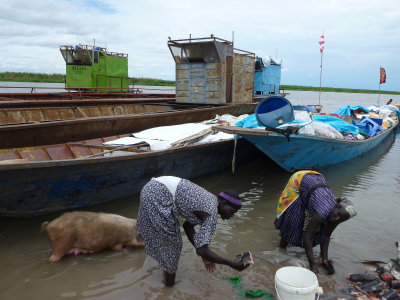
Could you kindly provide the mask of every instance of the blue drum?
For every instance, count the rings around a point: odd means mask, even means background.
[[[284,97],[276,96],[271,96],[260,101],[256,108],[255,114],[257,120],[260,125],[270,128],[275,128],[283,124],[294,120],[294,112],[292,104]]]

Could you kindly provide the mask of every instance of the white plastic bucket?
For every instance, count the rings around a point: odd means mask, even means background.
[[[281,268],[276,272],[275,277],[275,287],[277,295],[279,300],[315,300],[315,294],[318,288],[318,281],[316,275],[311,271],[307,269],[300,267],[289,266]]]

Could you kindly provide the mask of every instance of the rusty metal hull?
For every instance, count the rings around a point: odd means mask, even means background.
[[[140,191],[144,184],[154,176],[171,175],[187,178],[208,174],[231,166],[234,146],[233,140],[220,141],[165,150],[131,154],[120,156],[100,157],[14,164],[0,164],[0,215],[12,217],[29,217],[59,211],[77,209],[132,195]],[[244,139],[239,139],[237,149],[236,164],[250,160],[260,154],[258,150]]]
[[[227,114],[237,115],[246,114],[250,114],[254,112],[255,104],[243,104],[227,105],[211,107],[201,107],[181,109],[174,111],[144,113],[112,116],[98,117],[90,117],[68,120],[59,120],[18,124],[4,125],[0,125],[0,149],[62,143],[90,139],[107,136],[111,136],[130,133],[154,127],[201,121],[214,118],[216,115]]]

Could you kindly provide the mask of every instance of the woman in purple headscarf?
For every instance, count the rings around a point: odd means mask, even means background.
[[[185,220],[183,227],[189,240],[196,249],[196,253],[201,256],[207,270],[211,272],[215,271],[215,264],[223,264],[240,271],[248,267],[240,260],[232,260],[225,258],[210,250],[209,248],[216,226],[218,214],[225,220],[230,219],[241,207],[241,201],[238,195],[232,191],[225,191],[216,196],[199,186],[185,179],[172,176],[155,177],[143,187],[140,196],[140,205],[137,220],[137,230],[144,241],[146,253],[157,261],[164,271],[165,279],[165,285],[169,287],[174,285],[177,268],[182,246],[182,241],[178,218],[182,216]],[[194,226],[201,225],[196,233]]]

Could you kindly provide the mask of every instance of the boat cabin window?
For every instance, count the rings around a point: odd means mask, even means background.
[[[61,50],[63,56],[66,63],[66,64],[71,65],[69,64],[78,65],[91,65],[92,63],[91,51],[88,51],[84,49],[79,49],[78,47],[75,49]]]
[[[62,46],[60,50],[67,65],[91,65],[94,63],[98,63],[99,59],[99,55],[103,52],[99,52],[104,49],[98,47],[94,48],[90,48],[83,46]]]
[[[176,63],[209,63],[216,62],[214,63],[220,62],[220,58],[214,42],[208,42],[204,43],[191,43],[175,45],[169,45],[171,51]]]

